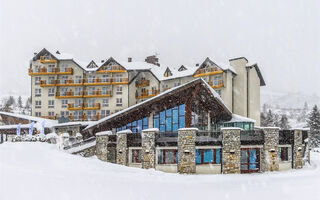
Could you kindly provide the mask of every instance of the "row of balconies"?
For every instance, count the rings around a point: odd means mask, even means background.
[[[112,95],[112,91],[103,91],[99,90],[93,91],[81,91],[75,92],[72,90],[70,90],[66,92],[56,92],[56,98],[87,98],[104,97],[111,97]]]
[[[55,75],[59,74],[66,75],[72,75],[73,73],[73,68],[69,67],[70,68],[60,68],[56,67],[54,68],[40,67],[42,68],[34,69],[29,69],[29,73],[27,74],[32,75]]]
[[[135,93],[136,99],[138,99],[147,98],[155,96],[159,94],[161,92],[158,90],[154,90],[154,89],[150,91],[148,89],[140,92],[136,91],[136,95]]]
[[[136,87],[146,87],[150,85],[150,81],[145,79],[140,80],[135,82]]]
[[[219,68],[217,67],[213,67],[211,68],[205,68],[197,70],[197,71],[194,76],[195,77],[200,77],[210,75],[216,74],[220,74],[224,72]]]
[[[89,116],[85,113],[81,115],[72,115],[72,114],[71,112],[69,116],[67,116],[70,121],[82,121],[93,120],[95,121],[101,119],[101,116],[99,112],[95,115]],[[56,116],[42,116],[42,118],[50,119],[52,120],[56,120],[58,119],[58,115],[54,115]]]
[[[92,103],[94,104],[83,103],[77,104],[71,103],[69,104],[68,105],[68,110],[100,110],[100,103]]]
[[[40,86],[42,87],[61,86],[79,86],[84,85],[88,86],[99,85],[111,85],[128,84],[128,78],[122,78],[118,77],[116,78],[106,78],[100,79],[102,78],[88,79],[80,79],[72,80],[74,79],[63,80],[57,79],[59,80],[49,80],[48,82],[45,80],[41,80],[40,82]]]
[[[107,66],[103,66],[97,71],[95,72],[97,73],[110,73],[114,72],[117,73],[126,72],[126,70],[122,67],[118,65],[113,65],[115,66],[111,66],[110,68],[105,67]]]

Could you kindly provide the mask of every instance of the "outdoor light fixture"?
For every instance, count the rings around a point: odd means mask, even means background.
[[[298,151],[302,151],[302,148],[300,147],[298,147]]]
[[[235,154],[235,150],[230,150],[229,153],[231,154]]]
[[[186,154],[190,154],[190,150],[184,150],[185,155]]]
[[[275,152],[275,149],[270,149],[270,152],[273,153]]]

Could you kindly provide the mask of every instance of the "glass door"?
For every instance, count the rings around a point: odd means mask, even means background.
[[[241,173],[250,173],[259,172],[260,170],[260,149],[258,148],[241,148],[241,155],[240,159],[241,165]]]

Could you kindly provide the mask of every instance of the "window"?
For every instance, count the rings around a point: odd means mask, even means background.
[[[91,111],[89,111],[91,110],[87,111],[87,116],[88,120],[94,120],[94,118],[96,115],[96,111],[95,110]]]
[[[154,128],[159,128],[160,132],[174,132],[178,131],[179,128],[184,128],[185,126],[185,104],[183,104],[173,108],[165,110],[155,114],[154,117]]]
[[[102,94],[105,95],[109,94],[109,87],[103,87],[102,90]]]
[[[61,88],[61,94],[59,95],[63,96],[67,96],[68,90],[68,88]]]
[[[90,75],[88,79],[88,83],[94,83],[95,79],[95,76],[91,75]]]
[[[48,92],[48,96],[54,96],[55,95],[54,90],[54,88],[49,88]]]
[[[54,72],[55,65],[49,65],[48,68],[48,72]]]
[[[116,98],[116,106],[121,107],[122,105],[122,98]]]
[[[196,164],[210,164],[208,163],[217,164],[221,164],[221,149],[196,149]]]
[[[68,118],[69,114],[69,111],[61,111],[61,117]]]
[[[68,106],[68,100],[66,99],[64,99],[60,102],[62,102],[62,108],[67,108]]]
[[[89,99],[88,107],[94,107],[95,105],[95,99]]]
[[[288,157],[288,147],[279,147],[278,151],[278,155],[281,161],[288,161],[289,160]]]
[[[60,67],[60,71],[62,72],[66,72],[67,70],[67,66],[68,68],[67,64],[62,64]]]
[[[76,99],[75,102],[75,107],[82,107],[82,99]]]
[[[75,94],[74,92],[75,96],[80,96],[82,91],[82,88],[77,88],[79,87],[75,88]]]
[[[147,129],[148,129],[148,117],[145,117],[145,118],[137,120],[138,121],[134,121],[130,123],[128,123],[128,124],[121,127],[117,128],[117,132],[123,130],[129,129],[130,130],[134,133],[140,133],[142,130]]]
[[[35,77],[35,85],[40,85],[41,77]]]
[[[83,111],[74,111],[74,120],[79,120],[82,118],[79,118],[83,116]]]
[[[41,101],[35,101],[35,108],[41,108]]]
[[[116,93],[117,94],[122,94],[122,86],[117,86]]]
[[[54,108],[54,100],[49,100],[48,103],[48,108]]]
[[[142,154],[141,149],[132,149],[131,160],[132,163],[141,163],[141,158]]]
[[[41,89],[35,89],[35,96],[37,97],[41,97]]]
[[[108,107],[109,105],[109,99],[103,99],[103,102],[102,106],[104,107]]]
[[[179,83],[174,83],[174,87],[179,86],[181,84]]]
[[[158,160],[158,164],[175,164],[177,163],[178,157],[177,159],[178,154],[176,149],[162,149],[159,151]]]
[[[54,116],[54,112],[48,112],[48,116]]]
[[[108,82],[109,80],[109,75],[103,75],[102,78],[102,82]]]
[[[122,82],[122,75],[116,75],[115,82]]]
[[[82,83],[82,76],[75,76],[75,83]]]
[[[49,77],[48,80],[49,80],[48,84],[55,84],[55,77]]]
[[[41,112],[35,112],[35,116],[37,117],[41,117]]]
[[[89,95],[94,95],[95,91],[95,87],[90,87],[89,90]]]
[[[103,118],[109,115],[110,115],[110,110],[101,110],[101,118]]]

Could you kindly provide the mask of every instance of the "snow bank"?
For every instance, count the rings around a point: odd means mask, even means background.
[[[112,131],[104,131],[96,133],[96,136],[100,136],[109,135],[113,135]]]

